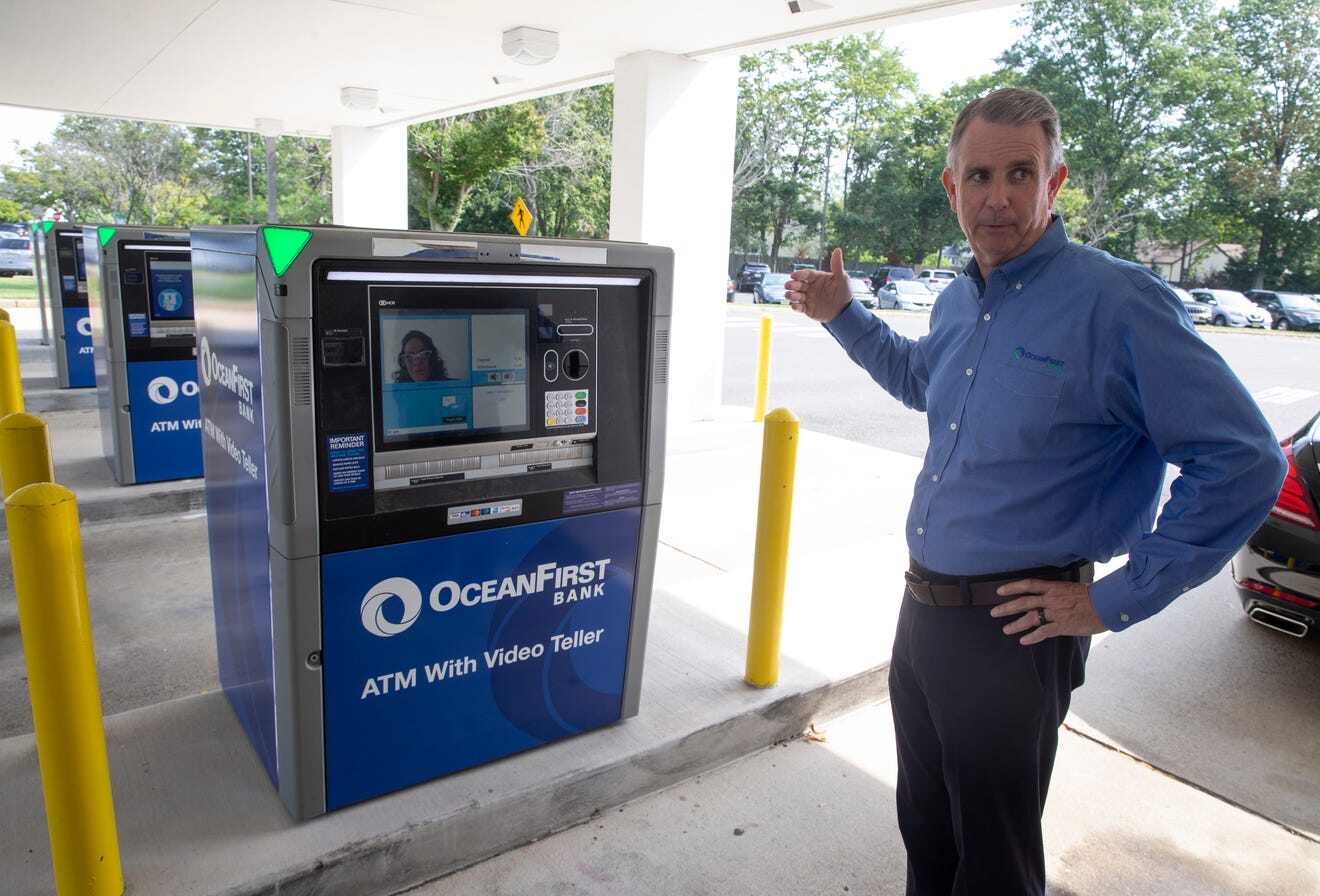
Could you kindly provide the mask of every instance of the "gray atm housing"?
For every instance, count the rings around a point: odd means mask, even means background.
[[[313,264],[318,260],[402,261],[420,258],[413,252],[427,252],[438,263],[545,266],[598,264],[603,275],[613,268],[647,269],[652,272],[653,296],[648,346],[648,408],[645,423],[640,535],[621,719],[637,715],[658,537],[663,475],[674,252],[667,248],[620,242],[517,239],[490,235],[310,227],[311,240],[282,275],[276,275],[259,227],[193,228],[191,240],[199,345],[207,334],[205,295],[250,294],[260,317],[260,387],[265,456],[265,491],[268,520],[270,591],[277,776],[280,795],[293,817],[303,819],[327,812],[321,669],[307,660],[321,651],[321,557],[313,348]],[[444,507],[436,507],[437,536],[444,533]]]
[[[50,345],[55,366],[57,383],[60,388],[70,388],[70,377],[64,325],[64,311],[63,292],[60,280],[61,272],[58,258],[57,243],[60,234],[75,234],[82,237],[82,226],[58,221],[49,231],[38,233],[34,239],[34,274],[40,278],[39,293],[46,301],[49,310],[51,331]]]
[[[97,395],[103,451],[117,482],[123,486],[138,482],[134,460],[123,304],[120,292],[119,247],[121,243],[141,243],[164,240],[188,241],[189,231],[176,228],[137,228],[117,226],[104,246],[100,245],[99,227],[83,226],[83,242],[88,287],[89,317],[91,322]]]

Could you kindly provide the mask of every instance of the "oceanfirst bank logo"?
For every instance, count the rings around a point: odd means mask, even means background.
[[[89,317],[79,318],[75,326],[78,333],[83,336],[91,338],[92,334],[92,325]]]
[[[1048,356],[1037,355],[1021,346],[1019,346],[1014,349],[1013,355],[1014,359],[1020,361],[1024,360],[1043,365],[1052,372],[1060,372],[1065,368],[1065,363],[1061,360]]]
[[[181,393],[186,397],[196,396],[199,391],[198,384],[194,381],[188,380],[180,383],[170,376],[157,376],[148,383],[146,389],[148,397],[153,403],[160,405],[167,405],[175,402]]]
[[[555,606],[603,596],[605,571],[612,561],[609,557],[577,564],[565,565],[544,562],[528,573],[464,584],[451,580],[441,581],[430,590],[428,602],[433,612],[444,613],[461,606],[470,607],[511,598],[527,597],[553,590],[552,599]],[[407,631],[419,618],[423,602],[422,590],[411,579],[396,576],[382,580],[368,590],[360,605],[361,621],[367,632],[378,637],[390,637]],[[396,622],[386,617],[386,608],[397,602],[403,607]]]
[[[235,394],[244,402],[251,403],[253,399],[254,382],[240,373],[238,364],[226,365],[211,350],[208,338],[203,335],[199,347],[199,370],[204,384],[209,387],[214,381]]]

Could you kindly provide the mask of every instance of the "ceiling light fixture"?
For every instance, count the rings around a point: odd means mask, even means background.
[[[502,32],[502,49],[505,55],[524,65],[541,65],[554,59],[557,54],[559,46],[559,36],[557,32],[525,26],[521,26]]]

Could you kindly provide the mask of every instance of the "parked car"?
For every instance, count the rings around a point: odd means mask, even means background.
[[[1210,324],[1212,320],[1212,306],[1199,301],[1188,291],[1179,287],[1170,287],[1179,298],[1194,324]]]
[[[791,265],[791,271],[795,272],[802,270],[817,270],[816,265],[809,263],[798,263],[796,262]]]
[[[727,293],[726,302],[730,303],[734,301],[737,290],[736,282],[730,278],[727,281]]]
[[[1262,307],[1271,317],[1271,326],[1275,329],[1283,330],[1294,329],[1320,329],[1320,303],[1309,294],[1263,290],[1249,290],[1245,294],[1248,298]]]
[[[862,280],[869,290],[873,291],[872,280],[871,276],[860,270],[847,270],[846,273],[851,278],[856,278]]]
[[[957,277],[957,272],[947,269],[936,269],[925,269],[917,275],[915,279],[920,282],[933,292],[938,293],[942,290]]]
[[[930,310],[937,296],[926,287],[914,279],[893,281],[884,285],[877,294],[881,308],[892,308],[902,310]]]
[[[753,303],[762,303],[781,304],[785,303],[785,288],[790,275],[775,273],[766,273],[761,281],[753,287]]]
[[[911,267],[895,266],[883,266],[878,268],[872,279],[872,289],[878,295],[880,289],[889,283],[901,280],[913,280],[917,277],[915,272]]]
[[[1320,413],[1281,445],[1288,461],[1288,473],[1278,498],[1268,518],[1237,553],[1231,563],[1232,575],[1245,611],[1254,622],[1301,639],[1320,624],[1320,515],[1317,504],[1320,488]]]
[[[1194,289],[1190,292],[1199,301],[1212,306],[1211,324],[1219,326],[1266,328],[1269,316],[1240,292],[1224,289]]]
[[[0,277],[8,278],[18,275],[31,275],[33,271],[33,259],[32,244],[30,238],[25,235],[11,235],[7,233],[0,236]]]
[[[769,265],[761,263],[746,263],[741,266],[737,276],[736,291],[743,292],[754,291],[754,287],[761,282],[764,276],[770,272]]]
[[[872,293],[864,280],[857,277],[849,277],[849,284],[852,297],[860,302],[865,308],[872,309],[876,307],[877,303],[877,299]]]

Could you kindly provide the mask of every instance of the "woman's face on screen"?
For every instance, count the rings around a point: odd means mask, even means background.
[[[429,381],[431,374],[431,366],[433,351],[421,340],[414,337],[406,341],[403,346],[403,351],[405,367],[411,380],[415,382]]]

